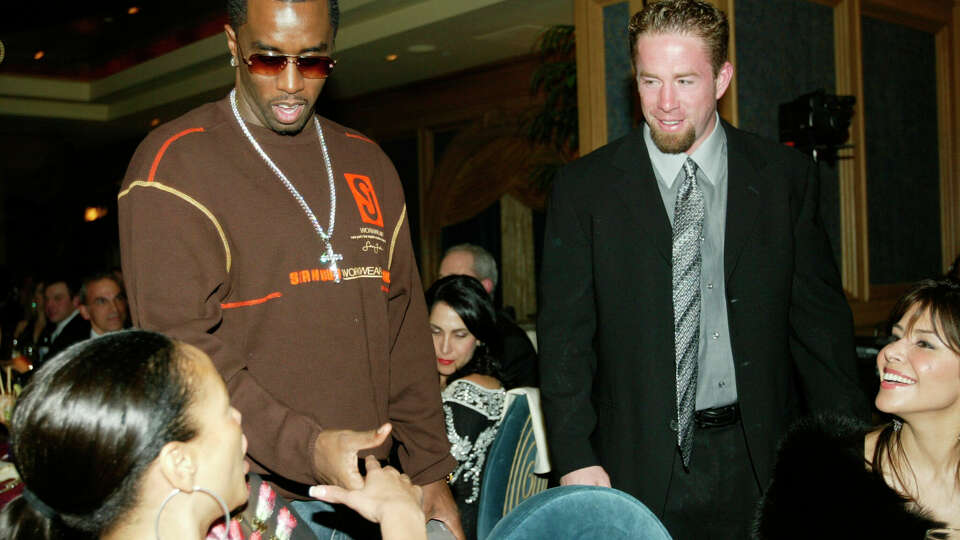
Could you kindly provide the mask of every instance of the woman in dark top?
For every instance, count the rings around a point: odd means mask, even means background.
[[[899,300],[892,313],[892,341],[879,352],[876,363],[881,385],[875,401],[877,409],[891,416],[889,422],[874,429],[843,419],[824,417],[806,420],[794,428],[781,444],[772,482],[759,509],[756,531],[758,538],[923,538],[926,530],[941,527],[960,527],[960,341],[960,282],[923,280]]]
[[[12,446],[17,469],[25,487],[23,494],[9,503],[0,514],[0,537],[14,539],[67,538],[153,538],[203,538],[212,522],[247,500],[245,448],[239,413],[230,406],[226,388],[209,358],[198,349],[147,331],[117,332],[80,343],[62,352],[37,371],[18,399],[11,424]]]
[[[498,360],[501,349],[500,336],[496,326],[496,315],[490,298],[479,281],[469,276],[453,275],[437,280],[426,293],[430,316],[430,324],[434,342],[448,438],[451,444],[451,453],[458,462],[458,466],[450,476],[449,484],[459,509],[467,539],[476,539],[477,505],[483,469],[487,453],[497,433],[503,414],[505,394]]]
[[[0,511],[0,538],[13,540],[64,539],[181,539],[226,538],[226,525],[221,524],[208,535],[211,523],[248,501],[246,448],[239,412],[231,406],[226,386],[208,356],[198,349],[156,333],[132,330],[111,333],[73,345],[42,366],[20,396],[12,420],[12,450],[25,491]],[[420,489],[392,467],[381,468],[376,460],[368,457],[363,488],[351,492],[335,486],[315,486],[312,491],[317,498],[350,506],[366,518],[381,523],[383,540],[426,539]],[[251,474],[251,482],[266,501],[259,501],[254,520],[245,520],[246,527],[255,526],[264,538],[297,539],[310,532],[284,507],[273,513],[283,501]],[[243,536],[239,520],[230,520],[230,540]]]

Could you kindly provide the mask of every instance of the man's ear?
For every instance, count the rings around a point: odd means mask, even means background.
[[[723,64],[716,76],[716,99],[719,100],[724,94],[728,88],[734,74],[734,66],[728,61]]]
[[[171,485],[183,491],[188,492],[192,491],[195,481],[197,470],[196,456],[191,448],[183,442],[176,441],[165,444],[158,457],[161,472]]]
[[[227,38],[227,44],[231,55],[235,58],[239,58],[239,53],[237,49],[237,38],[235,30],[228,24],[224,24],[224,31]]]
[[[481,279],[481,283],[488,294],[492,295],[493,293],[494,285],[492,280],[488,278]]]
[[[84,304],[80,304],[79,307],[79,311],[82,318],[88,321],[90,320],[90,316],[89,312],[87,308]]]

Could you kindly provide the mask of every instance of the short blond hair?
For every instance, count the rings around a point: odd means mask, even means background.
[[[725,13],[706,1],[698,0],[661,0],[648,4],[631,18],[629,26],[629,35],[631,56],[635,58],[637,41],[642,34],[665,34],[672,33],[702,38],[707,46],[715,76],[727,60],[729,37],[729,26]]]

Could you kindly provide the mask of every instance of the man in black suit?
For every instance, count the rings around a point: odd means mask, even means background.
[[[532,343],[524,330],[520,328],[511,316],[503,310],[497,310],[497,327],[503,339],[503,357],[501,361],[504,387],[508,389],[519,387],[539,387],[539,378],[537,368],[538,358]],[[492,255],[482,247],[474,244],[464,243],[449,248],[445,253],[439,268],[439,278],[451,275],[468,275],[479,280],[488,294],[492,296],[498,282],[498,274],[496,262]]]
[[[47,282],[44,292],[45,302],[45,312],[48,322],[47,328],[49,329],[41,339],[44,344],[41,348],[41,362],[45,362],[74,343],[90,338],[90,324],[79,313],[80,298],[78,292],[78,288],[72,279],[58,276]],[[42,351],[45,345],[46,351]]]
[[[755,503],[768,480],[777,442],[795,417],[809,411],[839,410],[865,416],[867,404],[857,390],[851,315],[818,213],[818,188],[813,164],[797,152],[736,129],[719,119],[716,105],[734,74],[727,57],[728,27],[723,12],[698,0],[670,0],[649,4],[630,21],[630,41],[646,126],[564,167],[555,180],[548,208],[542,271],[539,322],[541,388],[553,466],[563,484],[611,485],[635,495],[659,515],[675,538],[746,538]]]

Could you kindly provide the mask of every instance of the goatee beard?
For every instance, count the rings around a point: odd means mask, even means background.
[[[675,154],[685,152],[692,146],[696,139],[695,129],[692,126],[687,130],[677,133],[665,133],[657,128],[650,124],[651,137],[655,145],[664,153]]]

